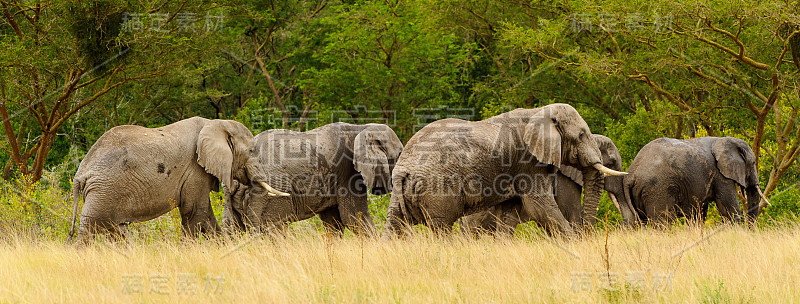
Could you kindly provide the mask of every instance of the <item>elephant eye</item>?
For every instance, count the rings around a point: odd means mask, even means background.
[[[557,127],[560,127],[560,125],[557,119],[556,118],[552,118],[552,120],[553,124]]]

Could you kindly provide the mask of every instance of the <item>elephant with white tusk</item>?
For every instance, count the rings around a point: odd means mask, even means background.
[[[114,127],[101,136],[82,160],[74,178],[73,194],[74,204],[72,227],[68,239],[70,243],[75,233],[75,223],[80,199],[84,201],[80,216],[80,224],[77,231],[78,243],[87,243],[96,233],[107,232],[120,239],[129,234],[127,227],[129,223],[146,221],[157,217],[177,207],[181,212],[183,233],[189,236],[195,236],[201,233],[217,234],[220,229],[210,204],[209,192],[218,190],[220,181],[226,190],[230,190],[234,182],[248,185],[252,183],[260,185],[275,195],[288,195],[273,189],[265,183],[266,174],[255,160],[253,134],[239,122],[227,120],[212,120],[194,117],[158,128],[148,128],[131,125]]]
[[[574,229],[593,226],[596,221],[597,209],[603,188],[616,203],[615,197],[624,195],[621,186],[616,187],[618,181],[624,177],[613,174],[623,169],[619,151],[610,138],[597,134],[592,134],[601,154],[602,166],[598,164],[590,168],[586,168],[582,171],[569,165],[563,165],[557,174],[555,200],[561,212]],[[502,203],[488,210],[482,211],[463,217],[459,222],[462,231],[472,234],[477,234],[481,232],[490,232],[505,236],[512,235],[517,225],[533,220],[531,216],[525,212],[519,197],[515,197],[510,200]],[[589,175],[591,179],[603,178],[593,182],[595,189],[584,188],[584,175]],[[581,204],[582,192],[583,192],[583,205]]]
[[[586,123],[575,109],[565,104],[553,104],[535,109],[518,109],[483,121],[473,122],[456,119],[443,119],[425,126],[409,140],[392,175],[394,192],[391,199],[385,229],[385,237],[404,234],[404,225],[425,224],[437,233],[448,232],[456,220],[463,216],[491,208],[518,196],[526,213],[543,226],[549,233],[572,237],[575,233],[558,207],[554,197],[554,185],[557,171],[568,164],[582,171],[591,168],[615,175],[626,174],[603,167],[600,152]],[[588,189],[598,189],[595,184],[602,181],[602,175],[584,176],[584,186]]]
[[[269,183],[280,189],[292,193],[291,197],[271,196],[260,187],[245,186],[237,188],[226,206],[223,218],[223,227],[227,230],[231,229],[283,230],[289,223],[306,219],[318,214],[328,231],[340,233],[347,227],[355,233],[363,233],[369,236],[376,235],[376,230],[369,212],[367,193],[384,194],[392,191],[391,173],[403,148],[402,143],[391,128],[382,124],[358,125],[338,122],[304,132],[300,132],[278,129],[264,131],[255,137],[258,159],[265,174],[269,172]]]
[[[754,154],[750,146],[743,140],[731,137],[701,137],[684,140],[661,138],[651,141],[640,150],[629,168],[629,174],[619,183],[625,195],[617,198],[619,206],[626,223],[632,224],[652,222],[659,224],[666,224],[678,217],[685,217],[691,220],[705,220],[708,205],[714,201],[722,218],[729,222],[740,222],[743,213],[737,196],[737,189],[741,189],[746,196],[745,213],[750,221],[754,221],[762,208],[769,203],[760,190]]]

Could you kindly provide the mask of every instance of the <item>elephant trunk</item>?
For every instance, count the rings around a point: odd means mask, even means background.
[[[769,201],[765,198],[763,194],[757,185],[751,185],[745,189],[747,201],[746,209],[746,214],[748,221],[755,221],[760,212],[761,208],[769,204]]]
[[[638,222],[638,218],[630,201],[626,197],[624,190],[624,176],[607,176],[605,179],[605,189],[608,193],[611,200],[622,216],[624,223],[632,226]]]
[[[225,194],[225,199],[226,203],[224,205],[222,221],[222,230],[230,234],[236,231],[245,231],[245,226],[241,212],[245,209],[241,206],[245,205],[245,192],[248,187],[235,182],[233,186],[229,192]]]
[[[609,195],[616,208],[619,210],[622,215],[624,222],[629,225],[633,225],[638,224],[638,216],[635,214],[631,204],[627,200],[623,199],[623,203],[619,201],[616,195],[609,193]]]
[[[588,168],[583,171],[584,196],[583,201],[582,222],[585,227],[590,227],[594,226],[596,222],[597,210],[604,186],[605,181],[601,172],[592,168]]]
[[[600,163],[594,163],[591,168],[584,169],[583,173],[584,195],[583,204],[582,221],[584,226],[594,226],[596,220],[597,210],[604,186],[604,176],[621,176],[627,174],[627,173],[614,170],[606,167]]]

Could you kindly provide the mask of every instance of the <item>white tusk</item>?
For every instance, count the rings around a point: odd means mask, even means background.
[[[758,186],[756,186],[758,193],[761,197],[764,202],[766,202],[766,204],[759,204],[759,208],[761,208],[767,205],[771,206],[771,204],[764,195]]]
[[[625,172],[616,171],[608,168],[599,163],[593,165],[594,168],[603,173],[607,175],[614,176],[623,176],[629,174]]]
[[[282,192],[275,189],[271,187],[271,186],[264,182],[259,182],[259,184],[267,190],[270,196],[290,196],[290,194],[288,193]]]
[[[618,202],[615,195],[608,192],[610,198],[617,209],[618,211],[622,212],[622,211]]]

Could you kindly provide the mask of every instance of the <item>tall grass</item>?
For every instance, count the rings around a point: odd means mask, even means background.
[[[114,243],[101,239],[86,248],[77,249],[63,244],[72,207],[68,192],[44,188],[26,193],[7,185],[0,197],[0,302],[111,302],[115,303],[164,302],[267,302],[290,303],[331,302],[453,303],[564,302],[587,303],[616,302],[726,303],[779,302],[800,302],[800,227],[793,221],[772,221],[757,228],[712,223],[700,226],[678,225],[664,229],[626,230],[613,225],[599,225],[599,229],[570,242],[548,238],[528,224],[511,239],[487,237],[471,239],[458,234],[444,238],[433,236],[422,228],[406,239],[387,241],[360,238],[348,233],[342,238],[324,236],[318,219],[293,225],[285,236],[242,235],[221,239],[186,240],[180,237],[180,217],[172,212],[152,221],[131,226],[134,238],[124,243]],[[374,221],[380,228],[388,196],[371,198]],[[211,194],[215,212],[221,210],[221,195]]]
[[[458,236],[439,238],[423,233],[404,240],[385,241],[369,240],[362,242],[357,237],[329,238],[296,226],[285,236],[242,236],[225,241],[189,240],[135,241],[117,244],[100,241],[86,248],[77,249],[52,241],[41,241],[17,237],[0,244],[0,298],[10,302],[52,303],[57,302],[171,302],[175,301],[308,303],[313,302],[464,302],[468,303],[551,302],[696,302],[727,303],[800,301],[798,264],[800,260],[800,230],[792,226],[756,232],[742,227],[726,227],[685,252],[680,252],[702,238],[700,228],[683,227],[670,230],[610,231],[607,240],[604,233],[596,233],[568,242],[539,238],[497,239],[489,237],[469,239]],[[194,278],[194,292],[184,284]],[[608,265],[604,254],[608,246]]]

